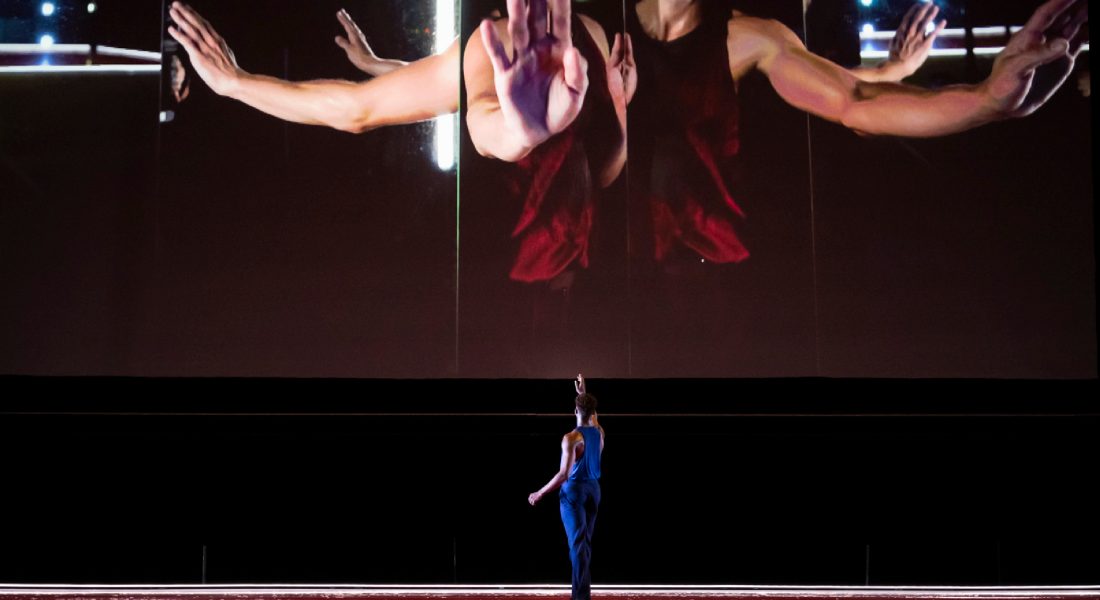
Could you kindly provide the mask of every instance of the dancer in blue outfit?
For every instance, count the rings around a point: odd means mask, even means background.
[[[529,495],[528,500],[532,507],[547,494],[560,487],[559,495],[561,516],[568,540],[570,557],[572,564],[572,600],[589,600],[591,581],[590,565],[591,559],[591,543],[600,497],[600,460],[604,444],[604,431],[597,421],[596,398],[586,392],[583,375],[578,375],[575,384],[577,395],[575,401],[576,428],[562,438],[562,453],[559,471],[539,490]]]

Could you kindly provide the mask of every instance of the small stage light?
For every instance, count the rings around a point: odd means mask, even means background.
[[[49,34],[45,34],[40,37],[39,44],[42,46],[48,47],[53,45],[55,40],[54,40],[53,36]]]
[[[50,16],[54,14],[56,7],[52,2],[44,2],[41,6],[41,12],[43,16]]]

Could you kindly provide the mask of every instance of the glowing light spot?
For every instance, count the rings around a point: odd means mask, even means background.
[[[447,171],[454,167],[456,159],[456,143],[458,128],[458,122],[454,115],[444,115],[435,120],[434,142],[436,163],[439,169]],[[447,49],[457,34],[457,21],[455,7],[455,0],[436,0],[436,9],[434,35],[434,51],[437,55]],[[429,28],[425,27],[425,33],[429,33]]]

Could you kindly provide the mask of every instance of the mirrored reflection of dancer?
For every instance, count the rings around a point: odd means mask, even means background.
[[[604,372],[619,360],[614,352],[599,353],[592,349],[616,344],[621,327],[592,323],[583,307],[598,305],[603,298],[602,287],[617,279],[623,268],[612,264],[593,238],[602,204],[618,197],[609,188],[618,178],[626,162],[626,103],[633,62],[621,33],[621,13],[606,23],[576,11],[570,0],[508,0],[504,5],[506,17],[484,19],[464,48],[463,77],[467,100],[464,118],[471,148],[478,154],[465,162],[463,217],[465,239],[477,240],[464,245],[464,306],[473,307],[464,318],[463,367],[478,375],[549,376],[565,367],[565,350],[575,331],[587,332],[580,360]],[[497,4],[491,0],[479,0],[470,12],[484,15]],[[502,362],[487,349],[508,347]]]
[[[625,115],[639,82],[631,35],[616,33],[609,49],[607,35],[597,22],[582,14],[573,19],[569,0],[509,0],[507,19],[484,20],[479,28],[480,43],[470,42],[465,49],[464,78],[470,106],[466,120],[472,142],[481,155],[521,164],[535,172],[530,179],[545,183],[541,187],[525,188],[524,210],[514,235],[521,241],[517,259],[510,275],[513,280],[526,282],[549,281],[573,266],[587,267],[587,251],[594,210],[591,192],[584,192],[574,184],[569,193],[585,196],[586,202],[557,202],[551,189],[556,182],[561,189],[561,174],[570,172],[558,155],[566,150],[545,150],[529,159],[528,155],[548,141],[573,149],[576,130],[594,129],[591,118],[574,123],[583,114],[596,111],[591,104],[613,105],[619,126],[596,129],[600,137],[614,136],[605,155],[590,162],[595,173],[587,187],[607,188],[621,173],[626,157]],[[921,3],[910,9],[892,44],[889,59],[874,67],[852,69],[851,74],[865,81],[895,81],[908,76],[923,63],[943,22],[927,36],[923,33],[939,11],[934,5]],[[573,22],[584,25],[581,32],[574,31]],[[646,115],[658,121],[668,115]],[[726,65],[719,65],[719,73],[727,70]]]
[[[480,40],[467,43],[463,68],[469,106],[466,119],[470,137],[477,151],[484,156],[518,163],[526,174],[517,203],[522,210],[512,236],[518,240],[517,255],[509,277],[522,282],[550,281],[575,263],[587,264],[588,243],[596,200],[596,190],[608,187],[620,174],[626,161],[626,105],[629,92],[623,78],[630,80],[632,61],[621,35],[616,35],[610,48],[605,30],[593,19],[572,13],[569,0],[508,0],[508,19],[485,19],[478,29]]]
[[[412,62],[381,58],[376,55],[358,26],[345,10],[340,10],[336,16],[347,35],[334,38],[356,68],[376,78],[401,72],[400,76],[361,82],[327,79],[299,82],[292,82],[250,73],[241,68],[226,41],[209,22],[190,6],[180,2],[172,2],[170,13],[177,27],[169,27],[169,34],[183,45],[196,72],[215,93],[239,100],[273,116],[294,122],[327,126],[347,131],[360,132],[386,125],[409,123],[455,112],[458,104],[459,42],[458,38],[441,53]],[[615,46],[608,51],[602,29],[593,20],[584,18],[585,27],[590,30],[609,62],[609,74],[614,84],[620,77],[626,80],[622,86],[608,86],[612,94],[630,93],[633,62],[630,58],[629,40],[616,33]],[[578,113],[585,93],[578,88],[573,94],[573,105],[552,129],[564,128]],[[504,131],[503,136],[522,136],[531,126],[524,121],[511,119],[507,123],[513,130]],[[900,62],[889,69],[875,68],[860,77],[882,77],[901,66]],[[570,61],[574,78],[584,61]],[[518,26],[517,17],[509,17],[508,31]],[[499,40],[510,48],[510,35],[498,35]],[[612,162],[604,176],[617,173]],[[528,84],[540,81],[536,76]],[[558,106],[552,100],[547,106]]]
[[[653,74],[653,68],[634,54],[636,31],[614,35],[608,52],[605,32],[586,15],[569,15],[575,7],[565,0],[513,1],[508,4],[508,20],[484,20],[479,28],[481,43],[471,39],[465,49],[464,78],[469,104],[466,126],[475,149],[484,156],[518,164],[514,170],[497,169],[515,182],[507,185],[511,200],[499,210],[518,215],[510,222],[501,220],[489,236],[512,226],[510,248],[503,237],[496,253],[511,255],[507,276],[525,289],[507,290],[493,296],[513,295],[512,311],[531,316],[527,322],[503,322],[501,310],[489,311],[505,336],[522,337],[525,345],[509,355],[515,357],[518,365],[505,371],[539,376],[539,369],[557,370],[561,365],[553,362],[575,338],[572,331],[586,330],[589,346],[614,347],[627,336],[624,328],[593,321],[583,307],[615,313],[613,293],[623,297],[626,287],[625,272],[606,267],[612,261],[600,253],[617,252],[623,245],[607,247],[609,235],[619,239],[625,215],[616,198],[601,193],[622,172],[625,144],[599,158],[598,144],[616,143],[627,136],[620,117],[640,86],[649,89],[664,82],[640,81],[639,72]],[[874,68],[852,70],[860,79],[888,79],[906,77],[925,60],[935,35],[925,37],[923,28],[935,19],[936,11],[921,3],[909,12],[906,26],[900,27],[890,58]],[[684,114],[699,114],[701,98],[688,98],[674,106],[642,115],[641,120],[666,123]],[[678,76],[703,75],[702,80],[725,77],[731,87],[723,44],[721,61],[690,64]],[[594,349],[584,360],[607,369],[626,369],[626,360],[606,362],[606,354]],[[713,100],[707,107],[724,115],[737,109]],[[693,175],[671,167],[666,173],[668,181]],[[604,261],[602,268],[589,273],[590,255]],[[620,122],[615,127],[605,108],[610,101]],[[604,244],[593,250],[597,231],[603,232]],[[630,119],[636,121],[637,102],[631,104]],[[490,270],[502,278],[504,269],[495,265]],[[484,192],[467,197],[509,195]],[[485,306],[487,301],[477,298],[470,305]],[[715,128],[707,132],[711,137],[724,133]],[[659,314],[654,319],[676,323]],[[625,194],[625,186],[611,192]],[[601,52],[585,51],[599,45]],[[522,44],[510,43],[517,36]]]
[[[169,27],[169,34],[185,48],[195,72],[217,94],[235,99],[280,119],[303,124],[322,125],[349,132],[360,133],[379,127],[421,121],[457,111],[459,92],[459,46],[457,38],[443,52],[410,63],[381,59],[375,56],[346,12],[341,11],[338,17],[348,34],[348,38],[337,38],[357,68],[377,77],[362,82],[328,79],[294,82],[247,72],[239,66],[231,49],[210,23],[191,7],[179,2],[173,2],[169,12],[177,27]]]
[[[344,8],[337,12],[337,19],[346,32],[346,36],[335,36],[334,40],[337,46],[344,50],[350,62],[357,68],[367,74],[376,77],[386,74],[403,67],[408,66],[409,62],[378,57],[367,41],[366,37],[358,26]]]
[[[600,499],[601,458],[604,445],[604,430],[598,423],[596,398],[586,392],[583,375],[578,375],[575,381],[576,396],[575,403],[576,428],[564,436],[561,443],[562,451],[559,471],[542,488],[528,496],[528,502],[533,506],[549,493],[559,488],[559,501],[561,518],[566,532],[572,569],[572,588],[571,599],[576,600],[589,600],[591,581],[591,545]]]
[[[796,35],[777,21],[717,11],[714,3],[666,0],[641,0],[629,8],[628,23],[639,68],[639,86],[630,110],[630,157],[633,257],[637,279],[635,337],[639,371],[649,376],[698,376],[703,374],[780,375],[813,374],[812,310],[793,305],[807,288],[783,290],[804,253],[773,245],[766,263],[749,256],[766,236],[760,236],[759,219],[749,229],[750,217],[761,213],[759,199],[743,195],[741,129],[754,115],[740,113],[738,99],[750,74],[757,74],[790,106],[864,134],[921,137],[948,135],[994,121],[1031,114],[1051,97],[1068,75],[1086,34],[1087,3],[1081,0],[1050,0],[1041,6],[995,60],[991,75],[982,83],[931,90],[880,80],[881,71],[847,70],[808,51]],[[935,18],[933,6],[912,8],[900,28],[891,53],[925,57],[930,46],[920,41]],[[752,172],[756,179],[775,178],[779,173]],[[770,208],[778,218],[791,218],[789,214]],[[904,77],[908,68],[891,73],[891,77]],[[753,187],[767,190],[766,180]]]

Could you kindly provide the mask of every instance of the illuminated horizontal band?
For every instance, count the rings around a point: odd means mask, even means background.
[[[1020,30],[1022,26],[996,26],[994,27],[976,27],[971,29],[975,38],[997,37],[1001,37],[1012,34]],[[860,40],[889,40],[895,37],[896,31],[883,30],[885,31],[860,31]],[[961,37],[965,37],[966,30],[962,28],[946,28],[937,36],[946,38]]]
[[[278,585],[258,586],[254,584],[182,585],[49,585],[5,585],[0,588],[0,597],[7,595],[79,595],[106,594],[182,596],[204,595],[263,596],[380,596],[414,595],[436,597],[449,594],[463,596],[477,595],[560,596],[571,588],[567,585],[556,584],[518,585],[472,585],[452,584],[418,585]],[[1100,590],[1100,586],[798,586],[740,585],[597,585],[591,587],[606,595],[683,597],[688,594],[713,597],[729,597],[872,598],[886,597],[943,599],[1096,597]]]
[[[930,57],[958,57],[967,55],[967,49],[963,48],[951,48],[941,49],[935,48],[930,51]],[[885,50],[862,50],[860,53],[861,58],[870,59],[884,59],[889,57],[889,51]],[[975,47],[974,54],[980,56],[986,56],[995,55],[1001,52],[1005,48],[1001,47]],[[1082,44],[1081,52],[1089,52],[1089,44]]]
[[[52,73],[127,73],[131,74],[138,73],[159,73],[161,69],[160,65],[109,64],[111,65],[60,65],[0,66],[0,74],[11,73],[31,73],[35,74]]]

